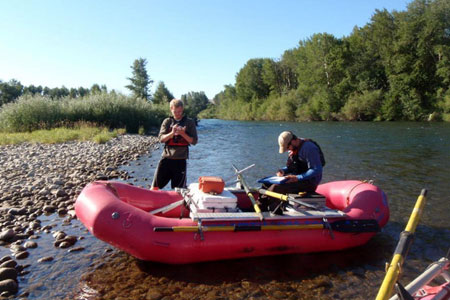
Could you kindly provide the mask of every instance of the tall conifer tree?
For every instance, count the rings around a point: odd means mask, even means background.
[[[160,81],[158,85],[153,96],[153,103],[163,104],[164,103],[169,103],[174,97],[172,93],[168,90],[163,81]]]
[[[142,98],[150,100],[151,96],[149,90],[150,92],[150,87],[153,82],[148,75],[146,68],[147,60],[143,58],[138,58],[140,59],[136,59],[131,67],[133,76],[126,79],[130,80],[131,84],[126,86],[132,92],[135,97]]]

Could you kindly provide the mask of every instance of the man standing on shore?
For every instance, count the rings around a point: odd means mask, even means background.
[[[195,145],[198,139],[195,122],[191,119],[183,115],[184,107],[182,100],[178,99],[173,99],[170,103],[170,108],[172,116],[164,120],[161,126],[159,134],[159,141],[165,144],[161,159],[155,173],[152,185],[152,189],[163,189],[170,180],[172,189],[176,187],[186,188],[186,161],[189,155],[189,145]]]

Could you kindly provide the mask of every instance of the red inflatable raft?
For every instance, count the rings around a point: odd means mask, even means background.
[[[189,190],[175,191],[149,190],[118,182],[96,181],[85,187],[76,201],[75,208],[78,217],[94,236],[126,252],[139,259],[172,264],[179,264],[248,257],[339,250],[362,245],[372,237],[388,222],[389,210],[385,194],[377,186],[359,181],[339,181],[321,184],[316,192],[324,196],[322,204],[320,198],[307,196],[301,199],[306,206],[295,204],[288,206],[282,215],[275,215],[270,212],[264,212],[260,215],[253,211],[251,201],[243,190],[225,189],[221,195],[206,195],[197,190],[199,186],[191,185]]]

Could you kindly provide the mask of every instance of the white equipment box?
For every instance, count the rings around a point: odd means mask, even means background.
[[[199,188],[199,183],[191,183],[188,188],[189,190],[189,194],[191,197],[193,202],[196,202],[190,204],[190,208],[191,212],[195,213],[218,212],[235,212],[240,210],[237,207],[237,197],[228,190],[224,189],[222,193],[217,195],[202,192]]]

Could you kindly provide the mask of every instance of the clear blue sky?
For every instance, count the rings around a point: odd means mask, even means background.
[[[163,81],[176,98],[190,91],[204,91],[209,98],[220,92],[225,84],[234,84],[236,73],[252,58],[280,58],[284,51],[298,46],[298,41],[307,39],[315,33],[327,32],[339,38],[350,34],[354,26],[361,27],[368,23],[376,9],[404,11],[411,1],[401,0],[200,0],[122,0],[89,1],[85,0],[32,0],[22,1],[0,0],[0,80],[16,79],[26,86],[31,84],[52,87],[91,87],[95,82],[126,94],[133,61],[140,57],[147,59],[147,71],[154,82],[152,92],[159,81]]]

